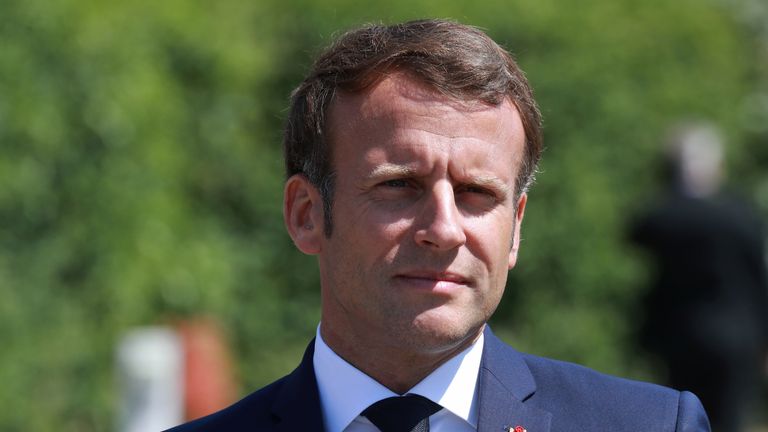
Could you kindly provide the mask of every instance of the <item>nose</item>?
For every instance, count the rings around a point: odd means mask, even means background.
[[[436,250],[450,250],[462,245],[466,242],[466,236],[461,223],[462,217],[456,204],[453,188],[451,184],[437,184],[424,199],[424,204],[419,219],[415,236],[416,244]]]

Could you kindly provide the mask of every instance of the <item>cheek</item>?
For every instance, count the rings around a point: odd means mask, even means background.
[[[416,218],[418,211],[417,207],[408,203],[366,202],[354,209],[359,215],[355,218],[358,222],[367,226],[367,229],[373,231],[379,235],[392,237],[402,235],[403,232],[409,230],[416,222]]]
[[[356,229],[361,237],[365,238],[372,248],[390,248],[406,242],[413,227],[413,219],[405,216],[383,215],[379,213],[372,213],[360,218],[356,222]]]
[[[396,261],[404,247],[409,251],[408,244],[412,241],[409,236],[411,224],[407,219],[400,219],[393,222],[383,222],[369,214],[365,214],[358,212],[357,217],[345,219],[344,226],[337,224],[333,233],[335,246],[339,252],[336,260],[346,261],[348,265],[354,262],[359,271],[375,273]]]
[[[471,221],[467,226],[467,234],[469,246],[474,250],[474,255],[479,259],[488,264],[492,270],[497,271],[497,267],[501,266],[504,272],[507,270],[509,253],[511,249],[512,241],[512,230],[509,224],[500,224],[496,217],[493,219],[479,219],[475,221]]]

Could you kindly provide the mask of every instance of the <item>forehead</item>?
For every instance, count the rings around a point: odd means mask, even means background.
[[[501,157],[513,164],[513,171],[521,157],[525,139],[523,126],[516,106],[507,98],[497,105],[491,105],[481,101],[459,101],[442,94],[403,72],[393,72],[365,91],[358,93],[338,92],[330,108],[328,122],[328,136],[334,160],[353,158],[374,146],[385,148],[432,145],[442,147],[446,152],[456,148],[458,153],[473,147],[482,147],[489,158]]]

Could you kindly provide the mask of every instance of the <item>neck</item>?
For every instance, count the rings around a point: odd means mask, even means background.
[[[444,363],[470,346],[478,339],[484,329],[484,325],[454,343],[439,349],[425,350],[404,350],[402,346],[392,347],[378,341],[350,340],[350,333],[341,334],[336,332],[332,328],[321,323],[320,330],[321,335],[326,344],[338,355],[353,366],[395,393],[403,395]]]

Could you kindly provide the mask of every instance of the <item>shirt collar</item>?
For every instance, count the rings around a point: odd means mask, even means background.
[[[313,361],[319,391],[322,410],[326,429],[332,432],[343,431],[365,408],[382,399],[397,395],[338,356],[323,340],[318,326],[315,342]],[[434,401],[453,414],[463,419],[476,428],[478,415],[476,391],[477,381],[485,336],[481,333],[480,337],[469,347],[443,364],[406,393],[418,394]]]

